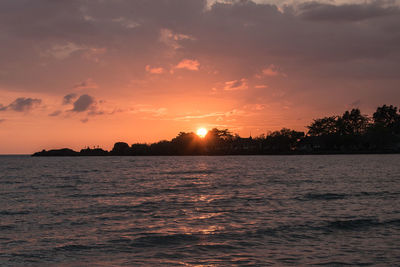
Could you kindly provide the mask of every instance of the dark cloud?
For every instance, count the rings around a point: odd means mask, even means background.
[[[85,94],[83,95],[82,95],[73,103],[73,107],[72,111],[77,112],[83,112],[89,110],[95,103],[95,101],[93,97],[89,95]]]
[[[73,103],[71,102],[78,96],[74,93],[72,93],[65,95],[63,98],[63,103],[64,105],[69,104]]]
[[[337,5],[314,2],[302,4],[300,8],[302,18],[313,20],[328,21],[357,21],[393,15],[400,15],[400,11],[398,7],[388,6],[390,7],[383,6],[379,3],[384,3],[387,1],[377,1],[372,3],[360,4],[346,4],[338,6]]]
[[[0,0],[0,28],[3,34],[0,44],[0,68],[6,75],[0,73],[0,85],[5,88],[28,88],[33,91],[52,92],[56,88],[63,90],[78,81],[85,81],[75,85],[76,89],[108,90],[115,87],[124,89],[133,80],[142,81],[146,76],[146,66],[171,66],[188,57],[201,63],[201,68],[190,76],[188,80],[200,77],[202,81],[214,80],[221,85],[227,81],[237,81],[226,84],[226,88],[251,88],[252,84],[266,84],[270,90],[258,90],[257,98],[270,99],[274,97],[272,90],[284,90],[287,96],[300,105],[309,107],[315,95],[320,103],[348,103],[350,99],[362,98],[362,104],[367,103],[364,98],[369,98],[380,103],[386,98],[400,97],[399,85],[400,53],[400,17],[398,1],[368,1],[356,4],[349,0],[347,4],[335,4],[331,1],[315,1],[303,4],[289,4],[297,1],[289,1],[285,7],[250,1],[220,1],[209,7],[206,0],[131,1],[127,0],[110,1],[94,0],[58,1],[38,0],[34,1],[18,0]],[[73,111],[80,112],[90,109],[91,100],[87,99],[64,98],[64,103],[74,103]],[[282,70],[285,75],[266,75],[255,82],[251,78],[268,66],[276,66],[276,70]],[[174,85],[150,87],[146,93],[156,95],[166,90],[159,88],[174,88]],[[240,90],[247,95],[240,101],[250,101],[255,98],[253,90]],[[214,86],[206,83],[202,88],[209,89]],[[219,73],[209,79],[213,72]],[[331,102],[332,96],[337,100]]]
[[[143,67],[155,60],[165,59],[165,48],[174,47],[182,54],[192,57],[197,56],[208,57],[225,65],[230,62],[231,68],[238,68],[238,72],[252,71],[261,64],[274,64],[277,59],[287,63],[301,65],[297,60],[312,62],[329,62],[337,60],[364,58],[386,58],[395,53],[398,57],[400,40],[387,30],[399,30],[400,24],[399,8],[387,1],[374,1],[370,3],[337,5],[320,3],[316,1],[299,5],[289,5],[283,10],[272,4],[260,4],[250,1],[224,1],[207,8],[206,0],[134,1],[123,0],[117,1],[56,1],[50,4],[44,0],[37,0],[34,4],[28,1],[17,0],[0,2],[1,15],[0,26],[11,36],[0,47],[2,51],[6,51],[2,60],[6,66],[7,61],[40,60],[40,54],[34,51],[40,51],[45,54],[61,54],[65,57],[71,56],[74,61],[55,68],[54,72],[67,69],[66,75],[70,76],[74,73],[87,73],[95,67],[90,62],[83,60],[94,56],[101,51],[115,65],[128,66],[134,71],[143,72]],[[364,20],[364,24],[320,24],[318,20],[351,22],[357,20]],[[121,75],[121,69],[110,63],[107,69],[110,77],[114,78]],[[75,86],[85,88],[97,85],[85,81]],[[17,53],[8,53],[15,48],[21,57],[9,56]],[[39,70],[31,69],[27,74],[32,73],[31,79],[35,79],[34,73]],[[166,36],[159,36],[163,30],[168,30]],[[59,79],[56,74],[45,79]],[[25,45],[29,43],[33,44],[31,48]],[[7,79],[12,79],[14,75],[9,75]],[[25,18],[22,23],[20,17]]]
[[[19,112],[27,112],[31,110],[41,104],[41,99],[37,99],[21,97],[15,100],[7,106],[4,106],[0,104],[0,111],[11,110]]]
[[[10,109],[19,112],[24,112],[28,111],[41,104],[41,99],[26,98],[22,97],[20,98],[18,98],[7,107]]]

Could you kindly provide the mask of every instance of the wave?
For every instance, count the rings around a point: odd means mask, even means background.
[[[338,220],[332,221],[327,223],[326,227],[329,229],[352,230],[357,230],[362,229],[367,227],[378,226],[384,223],[382,223],[375,219],[356,219],[352,220]]]
[[[11,225],[0,225],[0,230],[10,230],[15,228],[15,226]]]
[[[198,235],[188,234],[174,234],[164,235],[154,234],[156,235],[151,235],[140,237],[135,239],[131,245],[135,247],[152,247],[156,245],[159,246],[178,245],[184,243],[196,242],[200,240],[200,238]]]
[[[321,266],[366,266],[375,265],[372,263],[351,263],[347,262],[331,261],[327,261],[329,262],[314,263],[314,265]]]
[[[0,184],[8,185],[9,184],[19,184],[24,183],[23,181],[11,180],[6,180],[4,181],[0,181]],[[6,177],[9,178],[11,177]]]
[[[400,227],[400,219],[393,219],[389,220],[381,221],[375,218],[365,219],[341,220],[336,220],[324,222],[316,223],[293,225],[284,225],[272,227],[267,227],[255,230],[256,231],[249,231],[245,233],[246,236],[255,237],[257,238],[269,236],[270,237],[287,237],[299,239],[312,239],[316,237],[315,233],[324,234],[331,234],[337,231],[362,231],[368,229],[366,228],[379,227],[393,226]]]
[[[30,213],[30,211],[24,210],[20,211],[0,211],[0,215],[25,215]]]
[[[377,226],[396,225],[400,225],[400,219],[396,219],[384,221],[380,221],[376,219],[356,219],[352,220],[338,220],[330,222],[327,225],[328,228],[331,228],[343,230],[356,230]]]
[[[212,174],[216,172],[213,170],[191,170],[189,171],[174,171],[158,172],[158,174],[165,175],[179,175],[202,174]]]
[[[305,200],[332,200],[343,199],[349,196],[345,194],[329,193],[309,193],[303,196],[304,201]]]
[[[104,193],[88,194],[78,193],[69,195],[68,197],[73,198],[97,198],[116,197],[133,197],[142,196],[146,196],[149,194],[146,192],[123,192],[119,193]]]
[[[394,192],[383,191],[379,192],[359,192],[351,194],[339,193],[308,193],[302,196],[303,197],[298,197],[295,199],[304,201],[311,200],[336,200],[349,198],[354,197],[376,197],[383,196],[387,197],[396,196],[400,194],[400,192]]]
[[[379,197],[383,196],[388,197],[398,197],[396,196],[400,195],[400,192],[395,192],[383,191],[379,191],[377,192],[360,192],[353,195],[358,196],[362,196],[375,197]]]
[[[76,251],[89,250],[97,248],[97,246],[91,246],[75,244],[71,244],[73,245],[67,245],[54,248],[57,251]]]

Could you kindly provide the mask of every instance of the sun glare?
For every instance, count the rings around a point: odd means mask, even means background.
[[[196,133],[197,133],[198,136],[202,138],[204,138],[207,134],[208,131],[204,128],[199,128]]]

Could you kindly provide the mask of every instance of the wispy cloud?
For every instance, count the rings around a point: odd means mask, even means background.
[[[248,89],[248,80],[244,78],[243,78],[239,80],[234,80],[225,82],[224,89],[224,90],[229,91],[244,90]]]
[[[54,117],[58,116],[62,114],[62,111],[61,110],[57,110],[49,114],[47,114],[49,115],[47,116]]]
[[[161,29],[160,32],[160,36],[159,38],[160,42],[175,50],[178,49],[182,47],[180,43],[180,41],[185,40],[195,40],[195,38],[189,35],[173,32],[172,30],[168,29]]]
[[[261,74],[262,72],[262,76],[266,76],[273,77],[280,76],[287,77],[287,74],[281,71],[280,68],[273,64],[271,64],[266,68],[262,69]]]
[[[74,85],[73,88],[75,90],[81,90],[90,89],[94,89],[98,88],[97,82],[96,84],[93,80],[94,79],[89,78],[86,80],[81,82]]]
[[[159,108],[148,105],[138,104],[131,108],[129,112],[133,114],[144,113],[150,114],[155,117],[160,117],[166,115],[167,111],[167,109],[162,107]]]
[[[43,56],[51,56],[57,59],[63,60],[71,56],[74,52],[78,51],[83,50],[86,48],[73,42],[65,42],[67,43],[58,44],[54,45],[49,49],[42,53]]]
[[[199,69],[200,64],[198,60],[184,59],[183,59],[174,67],[177,69],[185,69],[193,71],[198,71]]]
[[[215,113],[211,113],[196,115],[188,115],[180,117],[175,118],[175,120],[183,120],[200,119],[212,117],[216,117],[223,116],[226,114],[222,112],[213,112]]]
[[[174,120],[181,121],[188,121],[196,119],[198,119],[212,118],[214,117],[219,121],[223,120],[222,118],[237,116],[241,116],[246,114],[246,112],[242,110],[236,109],[232,109],[232,110],[224,112],[214,112],[201,114],[195,115],[187,115],[174,118]]]
[[[146,72],[150,73],[151,74],[163,74],[165,70],[163,69],[165,68],[159,67],[151,67],[150,65],[146,65],[145,68]]]

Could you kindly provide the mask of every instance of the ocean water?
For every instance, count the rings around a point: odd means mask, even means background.
[[[393,266],[400,265],[400,155],[333,155],[329,156],[249,156],[185,157],[111,157],[39,158],[8,156],[0,156],[0,266],[270,266],[295,266],[314,265],[321,266],[364,265]]]

